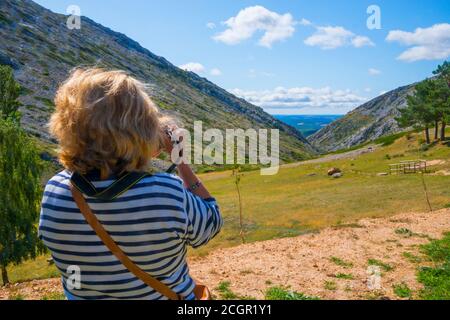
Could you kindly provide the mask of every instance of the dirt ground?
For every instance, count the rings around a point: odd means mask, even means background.
[[[279,239],[249,244],[218,250],[208,256],[190,260],[190,268],[193,276],[210,287],[216,296],[220,296],[215,288],[223,281],[230,281],[230,290],[239,295],[263,299],[266,289],[273,286],[284,286],[296,291],[326,299],[398,299],[393,290],[393,285],[405,283],[416,293],[422,287],[416,280],[417,263],[411,261],[404,256],[405,252],[421,257],[419,245],[426,243],[432,238],[441,238],[443,232],[450,231],[450,208],[430,213],[405,213],[388,218],[368,219],[361,220],[357,223],[324,229],[320,232],[289,238]],[[39,299],[62,291],[58,279],[48,279],[13,285],[7,288],[0,288],[0,299],[12,298],[19,295],[27,299]],[[389,271],[381,269],[381,276],[378,289],[369,289],[369,285],[373,279],[368,271],[368,259],[377,259],[393,268]],[[333,256],[353,265],[341,266],[332,261]],[[337,274],[351,275],[352,279],[336,278]]]

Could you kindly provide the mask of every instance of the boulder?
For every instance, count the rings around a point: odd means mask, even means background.
[[[342,171],[338,168],[330,168],[328,171],[328,175],[331,176],[332,176],[337,173],[341,173]]]
[[[343,177],[342,176],[344,175],[340,172],[336,172],[338,173],[335,173],[331,176],[336,179]]]

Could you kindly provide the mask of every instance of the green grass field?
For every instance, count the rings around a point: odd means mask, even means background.
[[[405,212],[428,210],[420,174],[377,176],[380,172],[388,172],[390,164],[405,160],[422,159],[427,160],[450,159],[450,148],[448,144],[437,144],[429,148],[421,148],[422,134],[414,133],[402,136],[371,153],[365,154],[353,159],[345,159],[322,163],[303,164],[297,167],[281,168],[278,174],[273,176],[261,176],[259,171],[243,172],[240,185],[241,190],[246,242],[258,241],[298,235],[316,231],[323,227],[350,224],[362,218],[387,216]],[[190,252],[191,255],[201,256],[217,248],[233,246],[241,243],[239,224],[239,206],[236,188],[231,171],[202,174],[202,180],[219,202],[225,221],[224,230],[206,247]],[[13,282],[54,276],[56,272],[53,266],[49,266],[43,257],[19,266],[9,266],[10,277]],[[450,204],[450,176],[436,175],[431,173],[424,176],[433,209],[440,209]],[[327,170],[331,167],[337,167],[343,170],[344,176],[339,179],[327,177]],[[431,167],[431,171],[446,170],[450,171],[450,160],[446,163]]]
[[[427,204],[420,174],[377,176],[378,173],[389,172],[389,165],[405,160],[424,159],[424,160],[449,159],[450,149],[448,145],[437,144],[424,152],[420,147],[422,140],[421,134],[406,135],[371,153],[362,155],[355,159],[348,159],[322,163],[307,164],[292,168],[281,168],[279,174],[272,176],[261,176],[259,171],[245,172],[241,179],[241,189],[246,241],[250,242],[297,235],[330,226],[352,223],[361,218],[389,216],[398,213],[429,210]],[[226,221],[223,232],[206,247],[197,250],[197,254],[204,254],[217,247],[232,246],[241,243],[239,231],[238,197],[231,172],[208,173],[202,177],[212,194],[217,197]],[[443,208],[450,203],[450,176],[426,174],[425,180],[433,209]],[[327,170],[331,167],[337,167],[343,170],[344,176],[338,180],[327,176]],[[450,162],[444,164],[430,167],[430,171],[450,170]]]

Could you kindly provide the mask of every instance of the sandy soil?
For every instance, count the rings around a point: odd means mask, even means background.
[[[190,266],[193,276],[206,284],[219,296],[216,287],[221,281],[229,281],[231,290],[237,294],[259,298],[263,298],[265,290],[269,287],[277,285],[289,286],[293,290],[325,299],[362,299],[381,298],[398,299],[393,292],[392,286],[403,282],[416,292],[422,287],[416,280],[417,265],[404,257],[402,253],[407,252],[420,256],[420,245],[428,242],[430,238],[441,238],[444,231],[450,231],[450,208],[430,213],[407,213],[388,218],[370,219],[361,220],[357,223],[344,226],[327,228],[318,233],[303,235],[298,237],[273,240],[243,245],[232,248],[220,249],[205,257],[190,260]],[[19,294],[28,299],[39,299],[51,293],[61,292],[59,279],[48,279],[13,285],[7,288],[0,288],[0,300]],[[392,271],[382,271],[380,289],[372,290],[368,288],[368,259],[377,259],[393,267]],[[330,261],[331,256],[351,262],[354,266],[345,268]],[[402,235],[395,232],[398,228],[406,228],[412,231],[413,235]],[[339,273],[352,274],[353,280],[339,279],[334,276]],[[337,289],[331,290],[325,286],[326,281],[334,283]]]

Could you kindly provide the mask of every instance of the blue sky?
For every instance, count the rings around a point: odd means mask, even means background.
[[[308,1],[292,0],[275,1],[183,0],[128,0],[37,0],[38,3],[56,12],[65,13],[68,5],[79,5],[82,14],[112,29],[126,34],[154,53],[163,56],[176,65],[192,69],[224,88],[253,102],[273,114],[342,114],[385,91],[421,80],[431,75],[436,66],[450,56],[450,0],[425,1],[389,0],[349,0],[345,1],[323,0]],[[381,10],[381,29],[370,30],[367,26],[367,8],[375,3]]]

